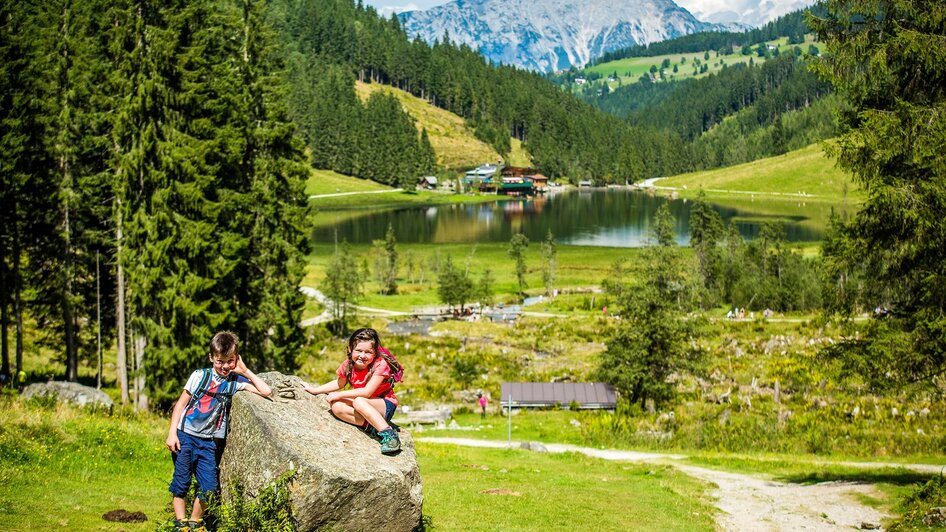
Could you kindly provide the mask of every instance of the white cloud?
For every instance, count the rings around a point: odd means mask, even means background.
[[[791,11],[797,10],[812,4],[814,0],[675,0],[677,4],[689,11],[700,20],[709,20],[717,22],[722,18],[754,25],[761,25]],[[736,19],[731,18],[733,14],[738,15]]]

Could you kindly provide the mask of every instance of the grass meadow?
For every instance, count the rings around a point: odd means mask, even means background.
[[[385,190],[391,190],[391,187],[366,179],[360,179],[340,174],[330,170],[322,170],[309,168],[310,174],[306,184],[306,196],[317,195],[358,192],[367,192]]]
[[[441,305],[437,293],[438,281],[431,264],[451,258],[455,265],[468,268],[471,277],[476,283],[487,267],[491,270],[497,302],[511,303],[518,301],[515,263],[508,257],[508,243],[454,244],[397,244],[401,273],[396,297],[379,295],[380,285],[373,279],[365,283],[363,296],[358,304],[363,306],[408,312],[415,308]],[[616,260],[623,258],[631,259],[639,254],[640,250],[633,248],[609,248],[593,246],[559,246],[557,250],[556,287],[562,292],[578,289],[584,290],[597,285],[609,275]],[[334,248],[332,244],[317,244],[312,247],[303,286],[318,287],[324,279]],[[542,264],[539,242],[531,243],[525,252],[527,293],[537,295],[545,292],[542,280]],[[372,245],[351,245],[353,258],[361,265],[366,259],[373,266],[373,258],[377,252]],[[579,311],[585,299],[582,295],[573,306]],[[411,272],[406,271],[408,262],[412,262],[415,266]],[[557,304],[566,304],[572,298],[564,297]],[[544,311],[546,307],[539,305],[533,310]],[[547,307],[551,312],[560,307]]]
[[[664,72],[667,79],[679,80],[704,77],[717,72],[723,68],[739,64],[749,64],[750,57],[756,65],[766,62],[766,58],[757,56],[754,46],[752,55],[742,55],[740,49],[736,49],[732,55],[718,56],[715,51],[709,51],[709,59],[705,59],[705,51],[689,53],[671,54],[649,57],[634,57],[620,59],[587,67],[582,71],[588,73],[596,73],[606,77],[616,73],[618,80],[608,83],[612,90],[623,84],[636,83],[642,75],[650,71],[651,65],[660,68],[665,59],[670,61],[670,68]],[[824,46],[813,39],[813,35],[807,35],[804,44],[789,45],[787,37],[767,41],[767,45],[777,46],[781,53],[789,53],[794,46],[799,46],[806,54],[810,45],[814,45],[820,49]],[[694,74],[694,64],[698,61],[709,66],[707,72]],[[675,64],[679,68],[675,74],[672,69]]]
[[[835,161],[825,155],[821,144],[813,144],[803,149],[776,156],[734,166],[705,171],[695,172],[662,178],[657,182],[657,186],[677,188],[680,195],[695,197],[701,188],[715,200],[720,197],[728,197],[735,201],[745,202],[757,196],[763,198],[774,198],[783,197],[789,200],[812,202],[842,203],[846,201],[854,203],[862,200],[862,192],[852,182],[850,176],[835,166]]]
[[[550,455],[517,450],[479,449],[417,443],[417,453],[425,494],[424,512],[436,530],[569,530],[590,525],[599,530],[625,530],[632,528],[687,530],[713,530],[713,509],[705,494],[706,486],[666,467],[611,463],[574,454]],[[163,444],[167,429],[167,419],[155,414],[116,413],[111,415],[48,402],[20,402],[7,395],[0,397],[3,421],[0,427],[0,517],[2,530],[153,530],[172,517],[167,489],[173,467]],[[101,516],[116,509],[145,513],[149,521],[142,523],[109,523]]]

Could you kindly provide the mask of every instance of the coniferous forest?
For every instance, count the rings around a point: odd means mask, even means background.
[[[190,2],[37,0],[0,5],[0,142],[3,150],[0,225],[0,374],[9,375],[22,369],[24,328],[40,331],[40,340],[61,353],[68,379],[75,380],[80,360],[94,360],[101,335],[104,345],[117,344],[119,385],[124,398],[164,401],[201,355],[213,330],[230,329],[239,334],[256,369],[292,369],[302,338],[298,325],[304,300],[298,291],[306,249],[304,184],[311,166],[408,188],[436,168],[429,140],[393,97],[378,93],[362,103],[354,91],[354,81],[390,84],[465,118],[501,155],[510,152],[510,137],[522,140],[535,165],[551,177],[621,183],[733,163],[776,153],[838,133],[826,125],[838,109],[846,129],[864,121],[845,109],[795,52],[754,67],[732,67],[701,80],[628,88],[628,94],[648,100],[648,108],[619,112],[621,91],[597,103],[613,115],[571,95],[540,75],[489,63],[467,46],[452,44],[448,34],[432,45],[408,38],[395,17],[383,19],[370,7],[347,0],[195,0]],[[871,188],[876,171],[861,161],[851,133],[842,133],[841,161]],[[881,196],[857,221],[877,234],[895,235],[876,206],[906,195]],[[917,78],[917,102],[938,101],[937,77]],[[931,300],[942,301],[934,287],[918,276],[914,284],[928,288]],[[939,239],[903,237],[934,249]],[[823,40],[842,30],[818,26]],[[902,155],[876,165],[899,168]],[[908,271],[913,259],[896,256]],[[890,269],[890,281],[907,278]]]
[[[2,63],[0,113],[3,149],[0,296],[4,375],[22,368],[24,319],[30,318],[44,341],[64,352],[68,380],[76,380],[79,358],[95,360],[99,318],[106,347],[117,341],[119,383],[125,400],[131,387],[141,408],[150,399],[165,400],[177,391],[173,387],[206,353],[206,341],[218,328],[236,331],[260,368],[290,367],[302,337],[297,325],[303,301],[297,289],[307,244],[304,234],[306,161],[284,98],[288,87],[273,33],[267,28],[262,2],[189,1],[168,3],[147,1],[121,2],[13,2],[2,7]],[[15,338],[6,337],[12,323]]]
[[[0,293],[3,375],[22,369],[24,319],[33,321],[44,342],[62,352],[69,380],[76,379],[79,360],[94,360],[99,344],[117,342],[119,385],[126,400],[131,390],[143,408],[150,400],[166,401],[216,329],[237,331],[258,369],[291,368],[302,337],[297,325],[304,299],[297,291],[306,250],[304,185],[309,165],[410,188],[416,177],[434,170],[430,143],[392,97],[377,94],[362,104],[353,91],[354,80],[393,84],[464,117],[501,152],[508,152],[510,135],[524,140],[537,165],[551,175],[607,180],[673,172],[682,168],[678,158],[658,156],[675,152],[675,137],[660,132],[646,135],[564,93],[538,75],[488,64],[471,49],[444,41],[431,46],[408,39],[395,18],[382,19],[371,8],[345,0],[150,2],[47,1],[6,3],[0,10],[2,64],[0,114],[3,147]]]

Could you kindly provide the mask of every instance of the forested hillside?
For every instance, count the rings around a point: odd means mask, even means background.
[[[465,45],[457,46],[445,38],[431,46],[417,39],[410,41],[396,19],[380,18],[373,8],[345,0],[304,0],[297,2],[276,1],[270,5],[269,20],[279,36],[283,56],[291,71],[291,113],[314,153],[314,165],[393,184],[407,178],[402,169],[377,171],[366,155],[378,156],[375,147],[401,158],[400,168],[418,169],[418,159],[428,158],[423,141],[414,146],[405,140],[385,142],[407,131],[404,127],[377,130],[376,121],[385,116],[392,122],[403,122],[392,105],[378,103],[372,115],[356,100],[353,80],[393,85],[468,120],[479,137],[504,155],[510,151],[510,137],[523,141],[535,164],[551,177],[588,178],[600,181],[638,179],[652,175],[674,173],[685,168],[674,158],[647,157],[647,151],[672,151],[680,145],[666,134],[628,128],[627,124],[565,94],[541,76],[509,67],[488,65],[480,55]]]
[[[804,14],[809,11],[818,16],[823,15],[825,10],[821,5],[815,5],[808,9],[796,11],[782,16],[762,27],[745,32],[703,32],[659,42],[631,47],[606,53],[592,63],[596,65],[628,57],[643,57],[692,52],[730,50],[734,48],[751,47],[781,37],[789,37],[789,44],[802,43],[805,35],[811,31]]]
[[[786,15],[762,28],[744,33],[708,33],[692,35],[644,47],[634,47],[614,54],[608,58],[655,56],[655,66],[629,84],[606,82],[600,74],[627,62],[601,63],[585,76],[586,83],[579,93],[584,100],[613,115],[624,118],[634,127],[661,131],[679,138],[687,147],[683,156],[689,169],[706,169],[746,162],[783,153],[835,135],[834,116],[840,105],[838,98],[827,98],[831,93],[831,85],[818,78],[809,68],[811,58],[820,54],[819,48],[805,37],[811,32],[803,11]],[[576,70],[553,79],[560,83],[569,83],[586,72]],[[677,69],[693,69],[693,75],[680,80]],[[811,13],[822,13],[824,8],[815,6]],[[616,71],[609,79],[622,78]],[[700,74],[709,67],[713,67],[709,74]]]

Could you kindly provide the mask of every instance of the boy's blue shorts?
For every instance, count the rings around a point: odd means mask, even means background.
[[[218,472],[218,463],[223,450],[224,440],[216,440],[212,438],[199,438],[178,429],[177,433],[180,441],[180,451],[171,455],[174,463],[174,474],[168,490],[176,497],[186,497],[192,477],[196,477],[199,488],[197,497],[206,502],[210,493],[219,491]]]

